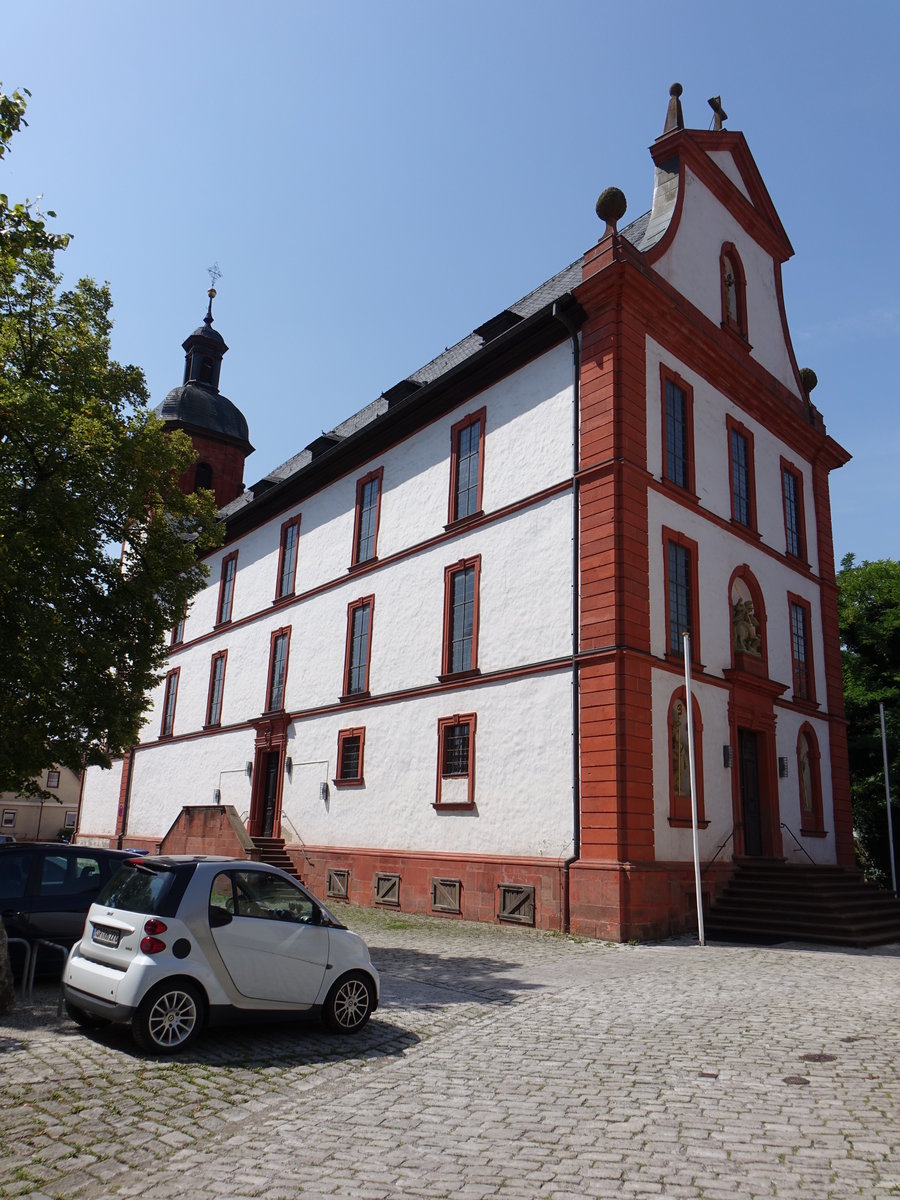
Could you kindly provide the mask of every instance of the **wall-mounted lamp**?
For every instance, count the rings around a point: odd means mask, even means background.
[[[214,803],[218,806],[221,802],[221,790],[217,787],[214,791]]]
[[[733,763],[732,747],[729,745],[723,745],[722,749],[723,755],[723,767],[729,769],[732,767]]]
[[[288,778],[292,781],[293,769],[293,762],[292,757],[288,756],[285,761],[285,770]]]
[[[249,780],[252,776],[253,766],[252,761],[247,761],[246,763],[245,772]]]
[[[789,774],[789,770],[788,757],[778,757],[778,764],[779,778],[784,779],[788,778]]]

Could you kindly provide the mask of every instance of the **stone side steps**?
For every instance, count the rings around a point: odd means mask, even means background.
[[[704,922],[707,935],[714,940],[754,940],[769,941],[800,940],[825,944],[865,947],[900,942],[900,903],[892,895],[867,883],[858,871],[840,867],[788,864],[781,860],[741,859],[737,863],[734,875],[710,910]]]
[[[290,856],[285,849],[285,842],[283,838],[265,837],[254,837],[252,840],[257,852],[258,860],[280,868],[302,882],[302,878],[298,873]]]

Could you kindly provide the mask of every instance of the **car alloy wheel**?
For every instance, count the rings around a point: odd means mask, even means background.
[[[203,1024],[203,1002],[197,988],[187,981],[163,983],[148,993],[132,1019],[132,1029],[135,1039],[142,1048],[158,1055],[176,1054],[184,1050],[197,1038]]]
[[[323,1013],[326,1024],[335,1032],[348,1033],[358,1032],[367,1022],[372,1010],[372,994],[371,985],[361,973],[346,976],[337,982],[330,992],[326,1000]]]

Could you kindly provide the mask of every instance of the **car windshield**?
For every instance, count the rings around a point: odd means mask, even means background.
[[[111,908],[151,915],[164,915],[176,878],[176,873],[171,867],[157,864],[149,864],[142,861],[129,861],[124,863],[99,894],[96,903]]]

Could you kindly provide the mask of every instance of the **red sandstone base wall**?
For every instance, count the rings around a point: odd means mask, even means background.
[[[459,919],[496,923],[499,919],[499,889],[501,884],[534,886],[534,927],[549,930],[562,930],[563,864],[557,860],[537,859],[503,859],[487,857],[463,857],[307,846],[305,852],[298,846],[289,845],[285,847],[303,881],[328,904],[336,903],[326,890],[329,870],[349,871],[348,901],[365,906],[394,907],[402,911]],[[460,913],[450,913],[432,908],[432,879],[460,880]],[[382,906],[376,899],[376,876],[380,873],[400,876],[399,904]]]

